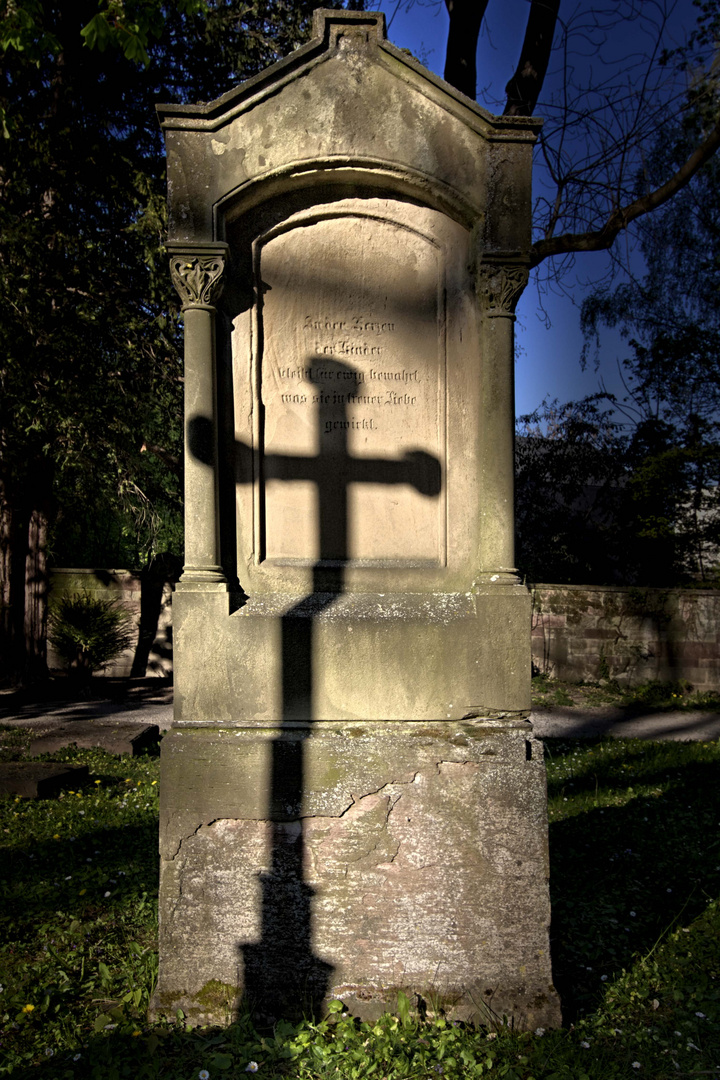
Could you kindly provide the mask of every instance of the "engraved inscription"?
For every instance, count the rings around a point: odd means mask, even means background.
[[[291,479],[266,468],[263,492],[266,558],[286,560],[407,560],[437,564],[444,559],[442,503],[432,469],[443,469],[445,386],[440,249],[425,237],[388,221],[351,214],[328,218],[279,233],[262,246],[258,262],[259,325],[262,354],[257,357],[264,417],[264,452],[266,459],[307,461],[305,475],[298,465]],[[325,475],[342,488],[346,520],[333,535],[326,516],[321,537],[316,518]]]
[[[314,318],[306,314],[302,327],[304,334],[314,334],[323,330],[333,335],[339,332],[358,334],[360,341],[336,340],[329,342],[316,341],[306,346],[315,358],[339,356],[361,359],[376,357],[393,350],[364,340],[363,335],[383,335],[396,333],[396,323],[391,321],[377,321],[357,315],[347,319]],[[322,385],[331,388],[334,383],[350,381],[358,386],[375,382],[419,383],[420,379],[419,369],[408,370],[404,368],[385,370],[376,366],[357,370],[349,367],[329,368],[317,361],[313,366],[291,368],[280,366],[277,373],[280,380],[313,386]],[[376,407],[391,406],[416,406],[419,395],[388,389],[380,393],[362,392],[336,393],[282,392],[280,396],[282,404],[290,405]],[[378,430],[379,416],[348,420],[324,420],[322,427],[323,435],[339,430]]]

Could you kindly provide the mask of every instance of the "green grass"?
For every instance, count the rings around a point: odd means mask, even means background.
[[[422,1024],[401,1001],[400,1015],[371,1024],[356,1023],[335,1006],[318,1023],[278,1024],[272,1032],[256,1032],[246,1017],[227,1029],[187,1030],[181,1016],[173,1023],[149,1025],[144,1018],[155,975],[157,864],[157,758],[118,759],[97,751],[70,751],[54,757],[90,765],[91,783],[81,792],[38,802],[0,798],[0,984],[0,1075],[19,1080],[154,1078],[189,1080],[243,1077],[250,1061],[258,1063],[258,1076],[382,1080],[493,1077],[514,1080],[608,1080],[627,1076],[720,1078],[720,745],[547,739],[555,981],[563,995],[566,1027],[551,1033],[516,1033],[506,1027],[476,1030],[440,1019]],[[0,730],[0,751],[15,759],[27,753],[25,740]]]
[[[630,714],[640,714],[659,711],[720,711],[720,691],[695,691],[687,681],[652,681],[636,686],[624,686],[613,680],[603,680],[599,682],[571,683],[554,679],[542,674],[532,677],[532,702],[534,707],[572,706],[583,707],[617,706],[625,708]]]

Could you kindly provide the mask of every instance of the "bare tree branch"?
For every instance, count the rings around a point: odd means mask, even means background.
[[[141,452],[149,452],[159,459],[175,473],[181,475],[181,460],[177,455],[173,454],[157,444],[144,442],[141,448]]]
[[[708,136],[666,183],[642,196],[631,203],[612,212],[601,229],[578,233],[547,237],[537,241],[531,249],[531,266],[536,266],[549,257],[576,252],[608,250],[617,237],[631,222],[661,206],[687,185],[700,169],[716,152],[720,146],[720,120]]]
[[[529,11],[518,67],[506,87],[505,115],[529,116],[537,110],[546,120],[539,139],[535,186],[533,267],[545,262],[545,275],[557,283],[572,267],[575,254],[586,251],[609,251],[609,266],[603,273],[612,278],[620,266],[627,273],[627,258],[613,242],[635,221],[662,205],[686,185],[720,145],[720,132],[716,126],[668,181],[658,187],[659,177],[649,177],[648,167],[662,133],[685,131],[687,117],[709,116],[714,124],[719,80],[716,23],[702,4],[695,29],[678,25],[683,0],[600,0],[590,5],[577,0],[526,0]],[[485,23],[489,0],[444,0],[450,19],[444,78],[470,97],[476,96],[476,55],[480,32]],[[500,107],[499,99],[486,88],[479,96],[492,112]],[[649,191],[637,198],[639,179],[643,174]],[[500,18],[512,19],[509,3]]]

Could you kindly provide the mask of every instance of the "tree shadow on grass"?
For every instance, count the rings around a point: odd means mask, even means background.
[[[33,1067],[19,1064],[10,1076],[76,1077],[98,1073],[81,1072],[71,1053],[58,1050],[58,1039],[73,1045],[76,1030],[87,1040],[96,1016],[109,1006],[104,999],[117,993],[118,977],[126,992],[136,971],[142,975],[156,952],[155,910],[158,885],[157,819],[154,813],[145,822],[139,813],[130,822],[76,832],[61,839],[18,844],[3,850],[0,889],[0,980],[4,985],[0,1015],[0,1060],[7,1066],[17,1054],[35,1058],[51,1051],[53,1059]],[[102,1072],[103,1078],[121,1075],[110,1068]],[[100,1047],[97,1065],[103,1061],[104,1049]],[[23,1011],[28,1002],[33,1013]]]
[[[720,806],[719,763],[688,759],[687,764],[653,769],[652,748],[643,781],[654,786],[658,794],[642,795],[622,807],[594,807],[551,825],[551,867],[554,898],[553,945],[556,983],[564,995],[567,1021],[601,1006],[606,974],[609,982],[667,937],[669,926],[688,926],[706,911],[709,898],[720,893],[720,848],[716,837]],[[258,1049],[258,1037],[244,1016],[227,1029],[183,1030],[182,1024],[166,1030],[137,1020],[138,1037],[132,1034],[133,1023],[121,1023],[116,1031],[92,1032],[93,1015],[79,1025],[82,1044],[78,1050],[57,1048],[52,1058],[42,1060],[42,1017],[33,1018],[33,1059],[10,1072],[11,1080],[53,1080],[150,1076],[185,1077],[207,1068],[211,1076],[243,1074],[249,1059],[264,1060]],[[619,1038],[595,1036],[593,1062],[578,1044],[579,1036],[565,1033],[562,1044],[549,1043],[549,1032],[541,1043],[557,1054],[558,1074],[564,1078],[585,1073],[593,1079],[627,1073],[635,1053]],[[699,936],[710,931],[698,924],[687,937],[687,956],[664,980],[671,986],[676,1008],[691,1025],[702,1026],[693,997],[704,983],[712,990],[717,958],[710,945],[700,951]],[[145,848],[132,887],[152,888],[155,828],[132,825],[88,833],[83,840],[103,848],[103,866],[117,866],[117,855]],[[595,774],[600,796],[610,786],[617,792],[619,768],[635,761],[632,747],[613,764],[576,772],[573,780],[585,794],[595,794]],[[671,1056],[663,1056],[662,1043],[652,1050],[648,1034],[642,1068],[656,1080],[676,1074]],[[64,858],[82,860],[76,842],[47,843],[35,851],[46,869]],[[40,921],[49,905],[41,898],[31,899],[25,918],[28,932]],[[29,888],[41,878],[40,866],[29,866],[27,848],[17,885]],[[688,1025],[687,1032],[705,1049],[692,1061],[703,1069],[714,1057],[709,1034],[707,1047]],[[69,884],[55,904],[68,910],[72,895]],[[517,1046],[508,1047],[508,1061],[517,1069]],[[644,1003],[642,1025],[647,1023],[649,1003]]]
[[[45,806],[53,820],[54,838],[38,841],[31,834],[22,842],[8,833],[2,853],[0,877],[0,941],[9,939],[2,932],[3,926],[11,928],[14,936],[24,927],[23,939],[31,941],[35,930],[50,911],[76,912],[79,919],[91,918],[92,905],[104,910],[111,906],[127,904],[144,893],[154,899],[158,890],[157,809],[140,806],[113,807],[114,820],[102,821],[108,807],[96,810],[90,802],[94,785],[85,784],[81,816],[70,792],[66,790],[64,807],[54,798],[38,800],[35,806],[39,828],[47,835],[47,827],[42,819]],[[113,785],[118,785],[118,794],[126,788],[116,773],[97,772],[97,761],[93,761],[92,779],[106,791]],[[85,763],[88,753],[70,748],[62,754],[62,762]],[[134,787],[127,786],[127,798]],[[32,831],[32,824],[23,827]]]
[[[40,920],[59,911],[71,913],[84,920],[90,919],[101,910],[105,912],[112,906],[130,904],[144,893],[154,899],[158,889],[157,817],[150,824],[138,823],[91,831],[71,840],[29,845],[3,852],[3,870],[2,901],[0,905],[0,937],[7,938],[2,931],[3,925],[11,927],[13,935],[31,940]]]
[[[566,781],[573,797],[586,795],[599,801],[611,791],[641,785],[652,793],[640,793],[622,806],[592,806],[586,811],[550,824],[550,872],[552,907],[551,943],[555,984],[561,996],[565,1022],[572,1022],[598,1005],[606,983],[648,952],[677,924],[688,925],[706,909],[709,900],[720,895],[720,843],[716,829],[720,816],[720,761],[697,761],[689,748],[687,764],[661,766],[622,777],[622,763],[597,762],[597,768]],[[632,750],[623,760],[632,767]],[[550,793],[564,782],[550,783]]]

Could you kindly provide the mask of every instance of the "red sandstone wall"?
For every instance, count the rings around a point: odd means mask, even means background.
[[[696,690],[720,689],[720,592],[709,590],[685,590],[606,587],[564,586],[542,584],[533,586],[532,649],[534,666],[541,672],[568,681],[596,680],[604,677],[628,684],[637,684],[651,680],[688,680]]]

